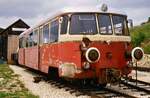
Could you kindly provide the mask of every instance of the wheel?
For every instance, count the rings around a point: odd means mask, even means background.
[[[107,83],[103,83],[103,84],[98,83],[98,80],[96,79],[92,81],[93,86],[100,88],[102,88],[106,87]]]
[[[103,88],[106,87],[107,83],[103,83],[105,84],[98,84],[98,86]]]
[[[50,67],[48,73],[48,77],[51,79],[57,79],[55,80],[59,79],[58,69],[56,68]]]

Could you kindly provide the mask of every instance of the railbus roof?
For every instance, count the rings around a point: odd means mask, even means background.
[[[125,16],[127,15],[123,12],[113,10],[109,10],[105,12],[101,11],[101,9],[96,7],[66,7],[68,8],[64,8],[52,13],[49,18],[46,19],[42,21],[36,25],[28,29],[22,33],[20,34],[19,38],[20,38],[26,35],[32,31],[33,29],[38,27],[44,24],[54,18],[64,14],[71,13],[109,13],[121,15],[125,15]]]

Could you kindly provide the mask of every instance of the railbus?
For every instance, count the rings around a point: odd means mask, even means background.
[[[127,16],[119,13],[105,12],[98,10],[78,8],[79,9],[68,9],[62,10],[43,21],[32,28],[30,28],[24,32],[19,36],[19,50],[18,54],[19,54],[18,60],[19,64],[38,70],[45,73],[48,73],[50,77],[54,75],[68,79],[86,80],[87,79],[93,81],[97,81],[98,84],[105,85],[108,83],[114,83],[122,77],[127,76],[131,72],[132,60],[131,54],[132,48],[131,43],[131,39],[127,23]],[[139,60],[143,55],[140,49],[134,49],[134,56]]]

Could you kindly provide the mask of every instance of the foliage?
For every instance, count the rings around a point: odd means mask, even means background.
[[[140,46],[141,46],[142,41],[143,42],[145,38],[145,34],[140,32],[135,35],[137,36],[132,37],[132,42],[135,47]]]
[[[149,46],[150,40],[150,23],[147,23],[140,26],[137,26],[131,29],[130,30],[132,41],[134,47],[138,46],[142,46],[140,47],[144,48],[144,52],[146,53],[150,53],[150,44]]]
[[[146,54],[150,54],[150,45],[147,45],[143,47]]]

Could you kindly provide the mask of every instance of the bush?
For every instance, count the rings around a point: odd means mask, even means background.
[[[147,54],[150,54],[150,45],[147,45],[142,48],[144,48],[144,52]]]
[[[132,41],[132,42],[134,46],[134,47],[141,46],[141,44],[144,40],[145,38],[145,34],[140,32],[138,33],[137,34],[133,36]]]

